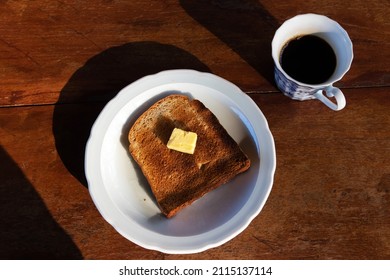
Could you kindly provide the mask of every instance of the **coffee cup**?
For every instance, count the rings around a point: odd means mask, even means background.
[[[342,79],[350,68],[353,58],[353,46],[347,32],[335,21],[323,15],[311,14],[302,14],[294,17],[284,22],[277,30],[272,41],[272,55],[274,62],[274,74],[276,85],[282,93],[291,98],[297,100],[305,100],[316,99],[321,101],[330,108],[337,111],[343,109],[346,104],[345,96],[339,88],[333,86],[334,83]]]

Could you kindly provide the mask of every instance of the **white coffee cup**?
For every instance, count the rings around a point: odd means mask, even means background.
[[[335,21],[323,15],[311,14],[302,14],[294,17],[284,22],[276,32],[272,41],[272,55],[275,65],[274,72],[276,85],[285,95],[293,99],[300,100],[318,99],[330,108],[337,111],[342,109],[346,106],[346,101],[344,95],[340,89],[332,85],[341,79],[350,68],[353,58],[353,45],[346,31]],[[290,76],[283,70],[280,60],[283,48],[290,40],[305,35],[315,35],[325,40],[332,48],[336,56],[336,66],[335,70],[328,80],[319,84],[309,84],[298,81]],[[335,97],[335,103],[327,97]]]

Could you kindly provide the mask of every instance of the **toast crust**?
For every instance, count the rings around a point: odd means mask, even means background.
[[[198,100],[190,100],[187,96],[172,94],[158,101],[147,110],[139,117],[131,128],[128,135],[130,154],[140,167],[150,186],[162,213],[169,218],[173,216],[179,211],[207,193],[230,180],[238,174],[247,170],[250,166],[250,161],[219,122],[215,115]],[[172,131],[175,127],[183,130],[197,133],[198,139],[194,154],[187,154],[172,150],[166,146]]]

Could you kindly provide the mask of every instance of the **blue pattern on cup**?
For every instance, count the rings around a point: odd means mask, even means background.
[[[306,86],[304,86],[300,85],[286,77],[275,65],[274,71],[274,75],[276,84],[280,91],[290,98],[298,100],[305,100],[314,99],[316,98],[313,94],[318,91],[318,90],[319,89]]]

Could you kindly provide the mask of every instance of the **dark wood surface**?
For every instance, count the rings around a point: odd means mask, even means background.
[[[390,254],[390,26],[388,1],[234,1],[67,1],[0,1],[0,259],[390,259]],[[232,81],[253,99],[267,118],[276,145],[277,165],[272,192],[262,211],[242,233],[223,245],[198,254],[172,255],[144,249],[123,238],[101,216],[90,198],[84,175],[84,148],[92,125],[102,108],[124,86],[143,76],[163,70],[185,68],[211,72]],[[274,33],[283,21],[295,15],[308,12],[324,14],[338,21],[348,32],[354,44],[354,59],[352,67],[343,80],[337,83],[343,90],[347,100],[347,107],[337,113],[317,101],[298,102],[288,99],[274,87],[270,44]]]

